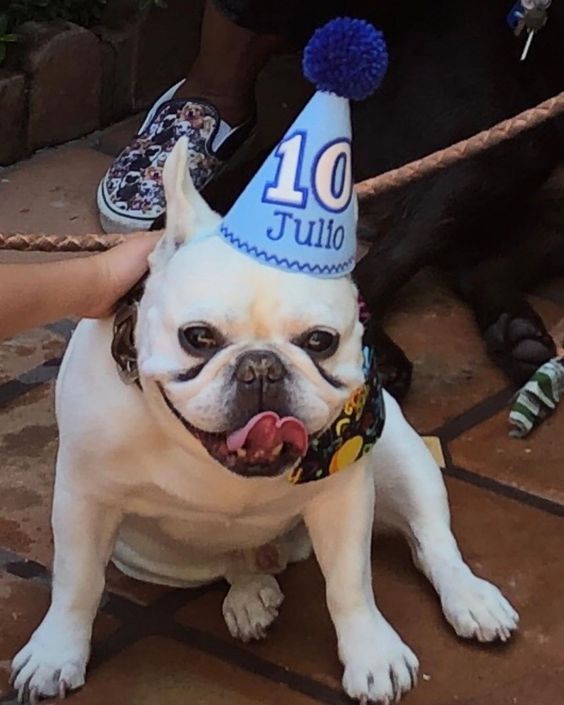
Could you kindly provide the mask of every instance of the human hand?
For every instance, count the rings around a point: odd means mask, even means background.
[[[56,261],[24,264],[0,264],[0,340],[17,334],[27,329],[71,316],[91,318],[102,318],[110,315],[117,301],[142,277],[148,267],[147,258],[160,237],[160,232],[129,235],[127,241],[105,253]]]
[[[147,258],[160,238],[161,232],[155,232],[130,236],[125,242],[103,253],[86,258],[81,261],[86,271],[83,296],[76,314],[81,317],[92,318],[102,318],[111,314],[115,305],[122,296],[140,279],[147,269]]]

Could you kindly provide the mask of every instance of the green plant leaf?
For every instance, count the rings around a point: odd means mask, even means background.
[[[0,19],[6,15],[5,26],[0,24],[0,35],[5,35],[11,32],[12,28],[28,20],[43,21],[58,19],[65,19],[79,24],[88,27],[97,22],[100,18],[108,0],[8,0],[7,4],[0,0],[0,5],[8,4],[6,10],[0,13]],[[158,0],[149,0],[153,3]]]

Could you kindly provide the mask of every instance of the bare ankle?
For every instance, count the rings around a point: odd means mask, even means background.
[[[254,111],[254,101],[245,91],[237,92],[232,89],[207,80],[196,75],[189,74],[185,82],[176,92],[176,97],[185,99],[194,98],[201,98],[210,102],[218,111],[223,120],[232,126],[237,126],[247,121],[252,115]]]

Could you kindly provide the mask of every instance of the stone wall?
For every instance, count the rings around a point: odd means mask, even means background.
[[[110,3],[102,25],[88,30],[72,23],[60,21],[43,24],[30,22],[17,29],[23,40],[12,53],[6,66],[0,69],[0,165],[10,164],[40,148],[65,142],[106,126],[148,105],[156,96],[185,74],[197,53],[202,0],[168,0],[166,9],[154,9],[142,16],[135,14],[127,0],[115,0]]]

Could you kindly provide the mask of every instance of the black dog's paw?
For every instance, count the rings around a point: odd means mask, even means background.
[[[556,355],[555,344],[537,313],[532,312],[513,316],[508,313],[502,313],[495,322],[485,329],[484,337],[489,355],[506,373],[513,380],[521,384],[528,380],[535,371],[544,363]]]
[[[411,383],[413,365],[398,345],[381,330],[368,331],[370,344],[374,346],[375,359],[383,386],[398,402],[402,401],[409,390]]]

